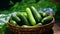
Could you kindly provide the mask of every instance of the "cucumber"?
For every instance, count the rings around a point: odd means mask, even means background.
[[[29,22],[32,24],[30,25],[34,25],[32,26],[36,25],[36,22],[30,9],[31,8],[26,8],[26,10]]]
[[[47,16],[47,14],[46,13],[42,13],[43,17]]]
[[[27,18],[27,13],[25,12],[17,12],[18,15],[19,13],[23,15]]]
[[[20,27],[25,28],[30,27],[26,25],[23,25]]]
[[[40,22],[42,18],[41,16],[35,8],[36,7],[31,6],[31,8],[30,8],[32,13],[34,17],[37,22]]]
[[[48,15],[45,13],[41,13],[42,18],[46,17]]]
[[[41,24],[46,24],[50,23],[53,19],[53,16],[48,16],[44,18],[43,18],[41,22],[43,23]]]
[[[20,19],[21,17],[21,23],[24,25],[30,25],[26,17],[23,15],[19,13],[17,15]]]
[[[21,21],[21,19],[17,16],[13,14],[11,16],[12,20],[17,21],[15,22],[20,23]]]
[[[11,24],[16,26],[17,24],[14,20],[10,20],[10,22]]]
[[[42,23],[39,23],[34,26],[42,26]]]

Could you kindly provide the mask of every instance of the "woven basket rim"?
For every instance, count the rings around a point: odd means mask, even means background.
[[[47,26],[55,22],[55,21],[54,17],[53,20],[49,23],[45,25],[39,26],[31,26],[25,27],[19,26],[15,26],[11,24],[10,23],[8,19],[8,24],[15,27],[20,28],[33,28],[42,27]]]

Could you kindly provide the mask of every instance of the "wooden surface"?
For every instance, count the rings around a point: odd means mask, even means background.
[[[60,34],[60,25],[59,27],[60,23],[57,24],[55,24],[53,28],[54,34]]]

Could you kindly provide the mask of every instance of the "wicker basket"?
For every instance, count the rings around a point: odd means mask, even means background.
[[[15,26],[9,23],[8,24],[10,29],[16,34],[41,34],[45,32],[49,32],[50,28],[51,30],[54,24],[55,20],[53,17],[53,20],[48,24],[41,26],[31,26],[23,28],[20,26]]]

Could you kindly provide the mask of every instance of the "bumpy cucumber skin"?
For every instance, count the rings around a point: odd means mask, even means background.
[[[35,8],[36,7],[31,6],[31,8],[30,8],[32,13],[34,17],[37,22],[40,22],[42,18],[41,16]]]
[[[27,15],[29,20],[31,24],[32,25],[36,25],[36,22],[30,9],[31,8],[26,8]]]
[[[21,24],[21,22],[20,24],[21,20],[18,16],[14,15],[11,15],[11,19],[15,21],[16,21],[16,22],[18,25]]]
[[[41,24],[46,24],[50,23],[53,19],[53,16],[48,16],[44,18],[43,18],[41,22],[43,23]]]
[[[17,21],[15,22],[20,22],[21,20],[18,16],[14,15],[11,15],[12,20]]]
[[[20,13],[16,15],[21,19],[21,23],[24,25],[30,25],[26,17]]]

